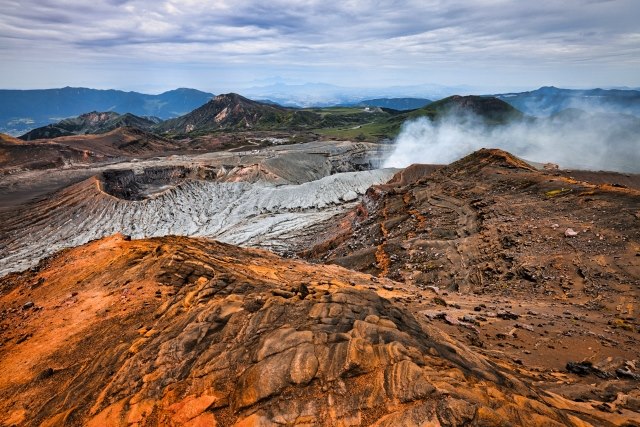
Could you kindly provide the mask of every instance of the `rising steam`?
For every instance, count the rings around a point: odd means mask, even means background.
[[[552,162],[563,168],[628,172],[640,173],[640,119],[634,116],[613,114],[592,113],[576,110],[568,110],[553,117],[542,119],[528,119],[505,125],[488,125],[478,117],[466,115],[452,114],[433,122],[426,118],[406,122],[395,142],[395,149],[385,162],[384,167],[405,167],[413,163],[444,164],[454,161],[481,148],[499,148],[530,161],[543,163]]]

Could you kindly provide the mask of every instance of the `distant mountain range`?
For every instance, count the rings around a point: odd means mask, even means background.
[[[133,115],[110,112],[93,112],[33,130],[19,139],[4,137],[0,153],[0,162],[15,168],[46,168],[70,162],[95,162],[114,157],[163,155],[183,151],[203,151],[220,148],[221,144],[230,147],[242,146],[243,142],[260,134],[281,133],[309,139],[332,139],[358,141],[391,141],[399,135],[406,123],[427,117],[436,129],[473,134],[470,139],[488,137],[487,144],[503,143],[508,145],[514,142],[544,149],[560,135],[578,147],[597,152],[605,152],[614,170],[631,171],[637,170],[637,146],[640,133],[640,117],[614,112],[596,112],[569,108],[543,118],[525,114],[500,98],[485,96],[450,96],[417,109],[402,111],[380,107],[333,107],[298,109],[254,101],[234,93],[217,95],[205,104],[180,117],[163,121]],[[424,120],[415,125],[430,127]],[[551,150],[562,150],[560,145]]]
[[[166,119],[183,115],[204,104],[213,97],[213,94],[191,89],[184,88],[173,90],[157,95],[153,95],[115,90],[102,90],[66,87],[59,89],[31,90],[0,90],[0,132],[19,136],[32,129],[92,111],[130,113],[139,116],[154,116],[162,119]]]
[[[242,95],[254,99],[269,100],[284,106],[301,108],[318,107],[325,107],[341,105],[354,105],[361,101],[374,99],[409,98],[441,99],[456,94],[469,94],[475,92],[473,88],[466,86],[445,86],[433,84],[406,86],[392,86],[384,88],[363,88],[345,87],[322,83],[287,84],[282,82],[278,82],[269,85],[252,87],[240,91]]]
[[[167,136],[204,134],[212,131],[249,130],[281,130],[285,131],[304,130],[317,132],[330,131],[326,135],[341,138],[357,137],[362,133],[365,137],[375,135],[383,139],[397,133],[404,118],[408,117],[403,112],[393,109],[377,107],[369,109],[364,106],[308,108],[303,109],[281,106],[268,101],[258,102],[234,93],[217,95],[206,104],[186,115],[165,121],[154,127],[155,131]],[[510,108],[510,105],[498,100],[494,100]],[[411,110],[405,113],[414,112],[419,115],[420,110]],[[478,97],[481,102],[490,102],[486,99]]]
[[[335,129],[324,134],[333,137],[351,138],[377,135],[382,139],[396,135],[401,121],[423,115],[432,116],[439,113],[444,104],[471,103],[464,108],[486,108],[479,98],[504,101],[501,105],[494,105],[483,113],[490,113],[494,107],[511,117],[502,107],[508,104],[528,116],[548,117],[564,110],[575,108],[591,112],[602,112],[640,116],[640,91],[617,89],[574,90],[545,87],[533,91],[480,96],[448,97],[432,103],[429,98],[415,97],[378,97],[364,98],[353,89],[340,96],[335,93],[336,86],[316,84],[295,86],[299,91],[308,90],[309,101],[326,91],[328,99],[336,94],[334,106],[352,106],[342,110],[319,106],[304,108],[289,106],[299,101],[278,103],[282,99],[277,91],[282,85],[265,86],[255,98],[269,100],[258,102],[237,94],[228,94],[215,97],[211,94],[191,89],[178,89],[158,95],[148,95],[132,92],[70,88],[26,91],[0,90],[0,132],[16,136],[28,133],[21,138],[28,140],[89,133],[104,133],[121,126],[129,126],[172,135],[182,135],[196,131],[251,129],[260,130]],[[496,122],[503,122],[502,115]]]
[[[556,88],[551,86],[527,92],[499,94],[491,95],[508,103],[526,114],[537,116],[549,116],[569,108],[575,108],[588,111],[599,112],[622,113],[636,115],[640,115],[640,90],[602,89],[578,90]]]
[[[452,96],[417,109],[402,111],[380,107],[334,107],[301,109],[284,107],[268,103],[254,101],[234,93],[217,95],[203,105],[184,115],[163,121],[157,118],[140,117],[129,113],[123,114],[112,112],[92,112],[35,129],[21,136],[20,139],[27,141],[58,138],[75,135],[103,134],[121,127],[136,128],[169,137],[182,136],[196,136],[218,131],[311,131],[331,137],[350,139],[354,138],[376,140],[393,138],[399,131],[402,124],[407,120],[423,116],[433,119],[452,113],[472,113],[489,123],[498,124],[523,117],[521,113],[507,103],[496,98],[475,96]],[[405,102],[403,100],[391,100],[389,104]],[[384,105],[383,100],[373,100]],[[421,99],[419,103],[430,102]]]

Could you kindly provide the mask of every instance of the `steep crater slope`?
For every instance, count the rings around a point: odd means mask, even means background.
[[[0,373],[0,409],[3,425],[144,425],[235,426],[262,425],[369,425],[384,426],[453,425],[546,425],[553,426],[618,425],[638,422],[638,417],[625,409],[612,414],[598,411],[589,404],[573,402],[531,386],[524,370],[494,364],[438,330],[430,322],[415,317],[397,300],[415,291],[385,279],[380,280],[335,266],[319,266],[283,259],[264,251],[248,250],[204,240],[172,237],[135,241],[115,236],[57,254],[30,271],[0,279],[1,322]]]
[[[330,145],[320,150],[293,150],[276,153],[272,152],[265,154],[223,155],[189,163],[161,165],[148,167],[140,166],[134,169],[119,168],[106,170],[97,176],[102,190],[116,197],[129,200],[141,200],[168,189],[173,188],[188,180],[202,180],[206,181],[258,183],[265,185],[301,184],[339,173],[372,170],[379,162],[376,157],[380,153],[371,153],[364,144],[354,143],[348,149],[331,149]]]
[[[301,184],[274,185],[261,179],[251,183],[243,179],[244,168],[232,169],[230,174],[222,174],[219,180],[187,179],[191,175],[199,172],[184,168],[158,168],[137,175],[132,172],[109,173],[101,179],[94,177],[64,189],[53,197],[31,205],[22,211],[3,213],[3,236],[0,242],[0,273],[29,268],[40,259],[66,247],[73,247],[116,232],[122,232],[135,238],[170,235],[206,236],[241,245],[267,248],[280,252],[293,252],[308,246],[327,221],[355,206],[363,193],[372,185],[385,182],[394,174],[394,170],[382,170],[339,173]]]
[[[117,232],[123,232],[136,237],[160,236],[169,234],[207,236],[238,244],[269,248],[282,253],[296,251],[313,244],[321,230],[337,215],[353,208],[363,193],[372,185],[387,182],[395,170],[368,170],[376,165],[379,147],[373,143],[319,142],[234,153],[229,152],[209,153],[196,156],[175,156],[53,172],[27,171],[11,175],[0,183],[0,203],[11,206],[0,213],[0,274],[27,268],[51,253]],[[31,197],[39,191],[50,191],[51,186],[75,180],[75,183],[31,203],[20,204],[21,197]]]
[[[135,129],[122,128],[104,135],[64,137],[49,141],[35,142],[26,142],[0,134],[0,210],[15,211],[30,201],[53,197],[54,192],[106,171],[124,171],[131,170],[138,178],[148,169],[186,168],[197,171],[197,179],[208,179],[214,174],[216,180],[253,182],[262,181],[274,184],[296,184],[319,179],[330,174],[374,169],[379,167],[389,146],[379,144],[345,141],[315,141],[299,144],[252,148],[246,150],[197,153],[179,147],[181,143],[170,142]]]
[[[139,201],[154,197],[165,191],[172,189],[182,184],[187,180],[206,179],[215,179],[215,175],[212,176],[209,170],[200,168],[189,168],[185,166],[156,166],[137,171],[129,169],[120,169],[106,170],[99,176],[98,181],[99,188],[104,192],[123,200]]]

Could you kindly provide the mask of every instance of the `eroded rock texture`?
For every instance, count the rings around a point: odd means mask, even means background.
[[[283,259],[264,251],[244,249],[204,240],[171,237],[132,241],[118,235],[59,253],[28,272],[6,276],[1,282],[2,325],[0,355],[0,410],[3,425],[136,425],[247,426],[270,425],[406,425],[588,425],[587,422],[619,424],[630,416],[577,408],[576,403],[537,389],[514,370],[490,362],[386,297],[407,295],[401,284],[332,266],[319,266]]]
[[[412,295],[398,300],[419,318],[428,318],[469,346],[474,352],[533,373],[540,386],[605,413],[629,410],[638,413],[640,326],[637,313],[640,306],[640,193],[637,186],[638,175],[619,176],[611,173],[540,170],[501,150],[481,150],[440,169],[416,164],[398,173],[389,183],[371,188],[360,206],[340,223],[341,227],[326,231],[324,242],[302,254],[316,261],[333,263],[383,278],[396,280],[416,288]]]
[[[640,191],[622,185],[596,184],[567,177],[567,173],[540,171],[505,152],[498,150],[481,150],[439,170],[416,164],[400,172],[388,183],[370,188],[365,201],[350,218],[351,222],[314,249],[303,252],[308,258],[334,263],[360,271],[413,284],[422,289],[432,286],[462,294],[515,296],[520,295],[568,299],[585,304],[598,300],[612,309],[617,305],[637,306],[640,279]],[[582,178],[601,178],[603,174],[582,172]],[[610,306],[606,302],[610,297],[619,295]]]
[[[85,166],[55,171],[24,171],[13,173],[0,180],[0,275],[29,268],[43,258],[65,248],[72,247],[118,232],[137,238],[176,235],[211,237],[225,242],[247,246],[267,248],[280,253],[291,253],[313,245],[319,232],[338,215],[353,208],[370,185],[385,183],[396,170],[388,169],[369,170],[376,161],[377,145],[336,141],[279,146],[254,151],[209,153],[196,156],[177,156],[108,165]],[[24,204],[25,197],[36,201]],[[57,188],[57,192],[46,194]]]
[[[325,222],[355,206],[360,196],[373,184],[385,182],[394,174],[391,169],[337,174],[297,185],[272,186],[261,183],[235,182],[216,182],[200,180],[187,180],[150,198],[141,200],[124,200],[102,191],[103,185],[96,177],[71,186],[50,199],[37,204],[21,214],[6,215],[0,240],[0,274],[30,267],[40,259],[64,248],[71,247],[118,232],[137,238],[170,235],[202,236],[211,237],[230,243],[267,248],[283,252],[306,246],[303,242],[314,239],[314,229],[322,229]]]

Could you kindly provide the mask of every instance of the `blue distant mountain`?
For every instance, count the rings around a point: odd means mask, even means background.
[[[550,86],[527,92],[488,95],[505,101],[526,114],[537,116],[549,116],[570,108],[575,108],[595,112],[623,113],[625,114],[640,115],[640,91],[636,90],[610,89],[591,89],[583,90],[565,89]]]
[[[59,89],[29,90],[0,90],[0,132],[15,135],[22,134],[32,129],[92,111],[130,113],[139,116],[152,116],[166,119],[180,116],[193,110],[209,101],[215,95],[193,89],[182,88],[165,92],[158,95],[153,95],[115,90],[103,90],[66,87]]]

